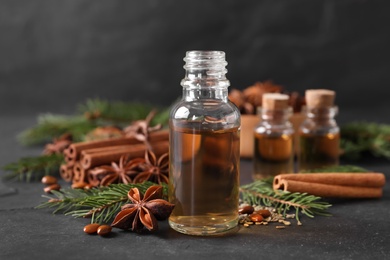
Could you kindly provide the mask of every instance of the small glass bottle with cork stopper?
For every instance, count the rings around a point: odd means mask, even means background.
[[[289,99],[288,95],[275,93],[265,93],[262,98],[262,106],[259,110],[261,121],[254,131],[254,156],[253,160],[254,166],[253,179],[261,179],[283,173],[294,173],[294,160],[293,138],[294,131],[289,119],[292,114],[292,108],[288,106]]]
[[[299,134],[298,171],[301,172],[307,172],[311,170],[339,164],[339,154],[340,130],[334,118],[338,112],[338,108],[334,105],[335,95],[335,91],[324,89],[310,89],[305,92],[306,106],[304,109],[305,119],[300,127]]]

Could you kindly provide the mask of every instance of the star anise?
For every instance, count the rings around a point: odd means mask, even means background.
[[[155,116],[156,112],[155,110],[152,110],[148,115],[145,120],[140,120],[134,121],[131,125],[127,127],[123,130],[126,136],[129,137],[133,137],[140,141],[145,143],[146,144],[148,148],[150,148],[149,139],[149,133],[161,129],[162,125],[158,123],[155,127],[150,127],[150,123],[154,116]]]
[[[145,226],[150,231],[154,231],[158,229],[158,224],[157,220],[163,220],[169,217],[174,207],[174,205],[161,198],[162,198],[162,186],[152,186],[148,188],[143,196],[137,188],[132,188],[128,193],[128,197],[133,204],[126,204],[122,207],[120,212],[116,216],[111,226],[114,227],[127,230],[131,228],[133,231],[140,232]]]
[[[47,143],[45,147],[43,153],[45,155],[58,154],[62,154],[62,153],[72,142],[72,136],[69,134],[65,134],[57,138],[53,139],[53,143]]]
[[[133,180],[134,183],[141,183],[145,181],[149,181],[160,184],[164,182],[164,183],[168,183],[169,179],[169,157],[168,152],[162,155],[157,159],[155,154],[150,150],[145,151],[145,163],[139,166],[143,170]]]
[[[113,183],[123,183],[127,184],[133,182],[132,177],[138,173],[143,170],[139,167],[145,163],[145,158],[136,158],[128,161],[127,156],[121,156],[118,165],[116,162],[112,162],[110,166],[109,165],[105,165],[97,167],[89,171],[88,176],[89,181],[91,185],[96,186],[98,185],[103,186],[107,186]]]

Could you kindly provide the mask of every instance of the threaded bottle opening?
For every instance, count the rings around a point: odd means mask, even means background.
[[[208,70],[208,75],[219,74],[227,74],[227,69],[225,68],[227,64],[225,57],[225,52],[221,51],[199,51],[190,51],[186,52],[186,56],[183,60],[185,61],[184,69],[189,70]]]

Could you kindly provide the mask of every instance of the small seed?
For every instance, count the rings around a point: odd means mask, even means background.
[[[239,215],[240,214],[252,214],[254,210],[255,209],[251,206],[245,206],[241,208],[238,210]]]
[[[245,223],[243,226],[248,228],[250,225]]]
[[[261,225],[263,223],[261,222],[255,222],[255,225]]]
[[[252,225],[254,224],[254,222],[248,221],[249,222],[245,222],[245,224]]]
[[[103,225],[99,226],[97,230],[97,234],[101,236],[105,236],[109,234],[110,234],[111,230],[112,230],[111,226],[107,225]]]
[[[286,227],[284,226],[276,226],[276,229],[284,229]]]
[[[271,212],[269,210],[261,209],[263,210],[259,210],[254,213],[260,214],[263,218],[267,218],[271,216]]]
[[[283,221],[283,224],[287,226],[291,225],[291,222],[287,221]]]
[[[92,187],[95,187],[90,184],[86,184],[84,187],[84,189],[88,190],[94,188]]]
[[[56,177],[48,175],[47,175],[45,176],[41,179],[41,182],[46,185],[49,185],[56,184],[58,180],[57,179]]]
[[[58,190],[56,191],[60,190],[61,186],[59,184],[55,183],[56,184],[52,184],[48,186],[47,185],[44,189],[44,192],[49,193],[51,193],[52,190]]]
[[[93,224],[89,224],[84,227],[84,232],[88,234],[93,234],[97,232],[100,225],[101,224],[95,223],[91,223]]]
[[[75,182],[77,183],[74,183],[70,186],[74,189],[82,189],[88,184],[84,182]]]
[[[251,221],[255,222],[259,222],[263,220],[263,216],[259,214],[252,214],[248,217],[250,217]]]

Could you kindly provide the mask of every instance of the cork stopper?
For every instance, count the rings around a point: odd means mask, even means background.
[[[264,109],[273,110],[283,110],[288,108],[289,104],[288,105],[289,100],[289,96],[284,94],[276,93],[264,93],[262,97],[262,106]]]
[[[335,91],[324,89],[308,89],[310,90],[306,90],[305,96],[306,100],[306,104],[308,108],[321,108],[332,107],[334,104],[335,95]]]

